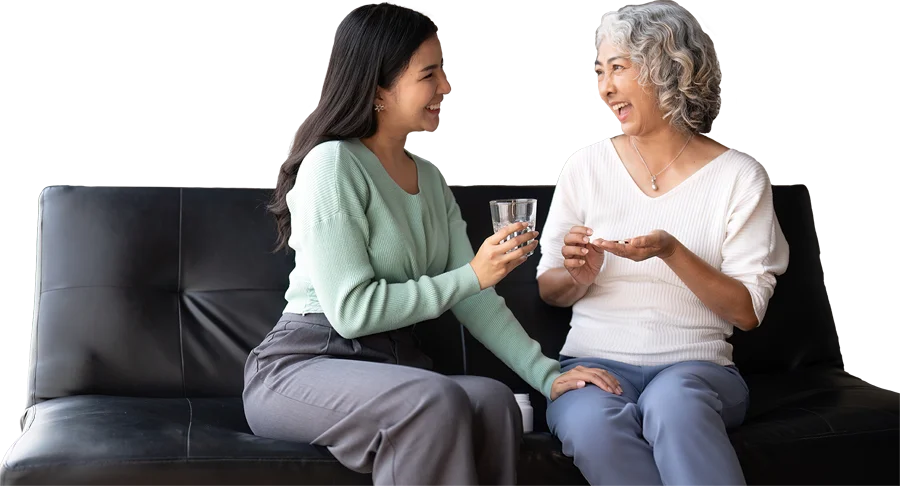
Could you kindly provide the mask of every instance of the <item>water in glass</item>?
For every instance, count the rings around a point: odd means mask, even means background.
[[[501,229],[511,224],[518,222],[528,222],[528,227],[524,230],[516,232],[512,234],[503,241],[505,241],[535,230],[536,222],[536,213],[537,199],[506,199],[500,200],[490,201],[492,217],[493,229],[495,233]],[[530,242],[527,242],[516,247],[515,250],[525,246]],[[532,251],[525,256],[530,256],[534,253]]]

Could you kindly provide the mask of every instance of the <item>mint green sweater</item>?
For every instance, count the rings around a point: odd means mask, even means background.
[[[428,161],[412,155],[418,170],[419,193],[412,196],[394,182],[375,155],[358,140],[324,142],[312,149],[301,164],[295,186],[286,196],[292,219],[292,234],[288,244],[296,251],[296,265],[290,276],[285,313],[324,313],[339,334],[349,339],[396,329],[435,318],[449,309],[475,337],[534,388],[549,396],[553,380],[559,375],[559,363],[543,355],[537,342],[530,338],[493,288],[481,290],[476,274],[469,264],[474,255],[458,205],[439,170]]]

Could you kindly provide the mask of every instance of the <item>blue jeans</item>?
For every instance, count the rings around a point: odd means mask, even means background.
[[[622,395],[611,394],[591,384],[566,393],[549,403],[547,417],[550,430],[561,440],[564,454],[573,458],[576,465],[591,484],[709,484],[728,485],[745,484],[743,472],[725,430],[743,422],[748,403],[748,387],[735,367],[700,361],[691,361],[659,366],[633,366],[609,360],[590,358],[572,358],[561,356],[562,371],[579,366],[605,369],[618,380],[623,391]]]

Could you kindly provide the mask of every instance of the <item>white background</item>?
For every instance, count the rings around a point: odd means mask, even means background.
[[[4,2],[0,14],[0,159],[2,166],[0,264],[4,276],[0,281],[0,368],[23,368],[23,329],[31,326],[32,277],[31,200],[41,184],[268,184],[279,159],[279,145],[287,142],[287,129],[303,116],[303,102],[319,84],[320,64],[326,64],[328,32],[334,32],[336,17],[353,4],[348,0],[241,2],[174,1],[136,2],[83,0],[78,2],[32,0],[25,2]],[[850,366],[854,368],[894,367],[900,363],[900,346],[850,345]]]

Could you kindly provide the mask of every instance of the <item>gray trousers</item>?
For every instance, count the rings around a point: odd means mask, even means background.
[[[403,348],[405,337],[397,335],[376,335],[360,340],[349,340],[339,337],[322,314],[285,314],[261,345],[251,352],[246,365],[243,399],[246,418],[254,435],[326,446],[342,464],[357,472],[372,472],[374,484],[514,484],[516,463],[522,434],[521,413],[510,389],[499,381],[475,376],[448,377],[422,368],[404,365],[397,350]],[[407,345],[404,354],[414,363],[428,362]]]

